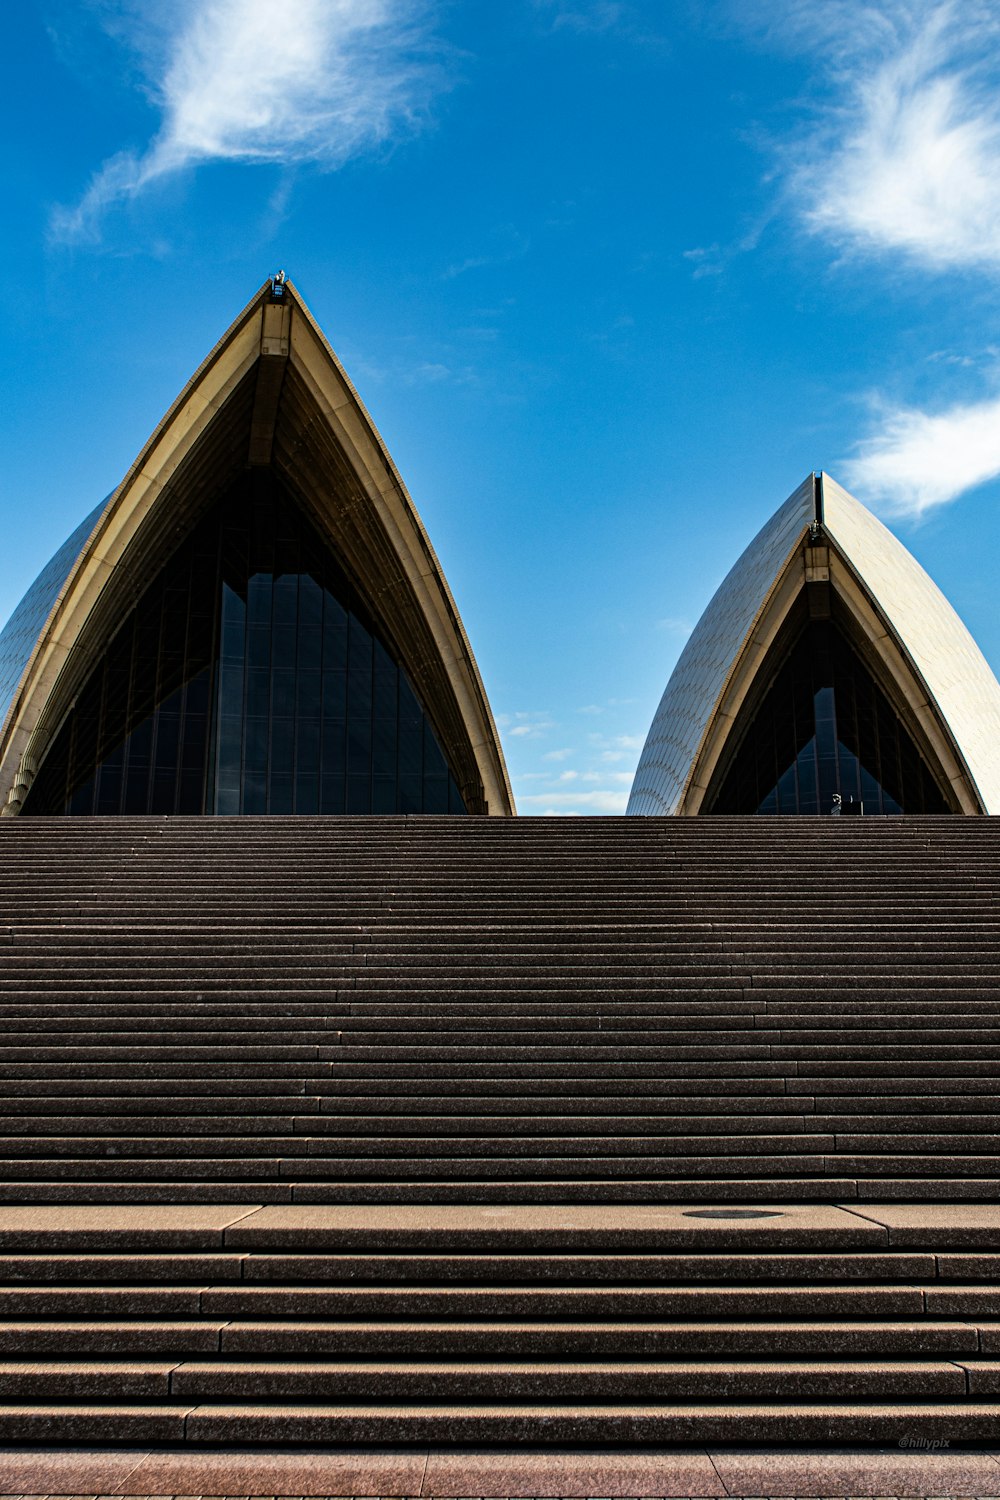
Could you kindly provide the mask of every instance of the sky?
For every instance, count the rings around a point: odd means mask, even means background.
[[[117,484],[180,388],[268,274],[287,270],[357,386],[423,517],[461,611],[495,713],[521,813],[623,812],[644,735],[685,638],[744,545],[811,469],[826,469],[890,524],[958,609],[996,672],[1000,669],[996,508],[1000,497],[1000,11],[997,0],[501,0],[294,0],[26,0],[9,22],[0,105],[8,147],[1,215],[5,251],[0,620],[82,515]]]

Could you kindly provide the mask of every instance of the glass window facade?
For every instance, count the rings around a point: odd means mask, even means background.
[[[405,672],[333,555],[293,501],[264,474],[248,478],[202,521],[157,577],[117,633],[67,718],[32,785],[23,814],[215,813],[220,814],[465,813],[465,804],[430,721]]]
[[[952,809],[903,723],[857,653],[832,621],[809,621],[786,657],[737,750],[719,790],[704,811],[719,814],[830,814],[839,796],[845,812],[862,806],[865,814],[946,813]]]

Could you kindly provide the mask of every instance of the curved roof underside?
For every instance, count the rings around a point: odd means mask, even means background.
[[[797,489],[762,528],[726,576],[694,628],[669,679],[645,741],[627,807],[628,814],[672,814],[678,811],[706,731],[721,699],[736,658],[745,645],[776,579],[805,535],[813,516],[813,485],[811,477]]]
[[[967,790],[959,799],[969,811],[1000,812],[1000,686],[967,628],[932,580],[897,538],[850,494],[825,475],[808,478],[765,524],[727,575],[696,625],[668,682],[640,757],[627,809],[629,814],[650,815],[696,812],[719,754],[716,747],[708,766],[706,745],[733,724],[746,687],[747,663],[758,668],[777,621],[805,586],[805,569],[796,566],[820,502],[824,536],[838,564],[829,574],[837,592],[862,594],[879,626],[867,632],[885,659],[904,660],[927,714],[953,757],[958,774],[945,767],[953,784],[961,781]]]
[[[430,714],[462,790],[492,814],[513,814],[513,798],[496,727],[461,619],[423,524],[367,411],[291,282],[278,302],[268,281],[238,317],[171,407],[117,490],[76,528],[28,590],[0,637],[0,802],[14,811],[44,752],[120,621],[191,526],[234,477],[250,468],[268,467],[281,477],[352,575]]]

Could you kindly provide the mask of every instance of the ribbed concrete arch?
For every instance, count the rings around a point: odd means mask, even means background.
[[[640,758],[627,809],[630,814],[696,814],[701,811],[747,702],[794,607],[811,587],[829,588],[939,781],[948,787],[955,809],[967,813],[1000,812],[1000,685],[962,621],[924,570],[891,532],[828,475],[816,474],[802,483],[754,538],[715,593],[687,643],[661,699]]]
[[[427,533],[379,434],[335,355],[291,282],[277,300],[268,281],[229,328],[164,417],[124,479],[98,515],[86,543],[70,548],[64,581],[50,580],[51,605],[19,673],[0,736],[0,800],[6,813],[17,811],[55,733],[115,628],[190,526],[233,479],[250,468],[269,468],[284,482],[336,553],[391,641],[436,727],[470,810],[511,816],[515,807],[496,727],[465,630]]]

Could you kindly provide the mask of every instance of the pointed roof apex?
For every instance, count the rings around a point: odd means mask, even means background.
[[[738,714],[792,608],[808,583],[822,576],[845,607],[912,719],[959,807],[966,812],[1000,812],[1000,685],[963,622],[930,577],[892,532],[826,472],[812,472],[766,522],[730,570],[695,627],[668,682],[642,751],[628,806],[629,814],[698,813]]]

